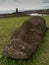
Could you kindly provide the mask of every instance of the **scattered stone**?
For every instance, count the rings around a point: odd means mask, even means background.
[[[29,57],[33,54],[31,53],[34,53],[39,44],[40,41],[42,37],[45,32],[47,27],[46,28],[46,23],[44,19],[42,17],[38,16],[33,16],[33,17],[23,23],[21,27],[17,29],[16,30],[11,37],[10,43],[5,46],[3,50],[3,55],[5,56],[14,58],[19,59],[26,59],[31,58]]]

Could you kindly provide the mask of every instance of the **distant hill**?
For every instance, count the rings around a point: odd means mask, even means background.
[[[9,17],[22,16],[28,16],[26,15],[36,13],[40,14],[44,14],[49,15],[49,9],[44,9],[42,10],[30,10],[20,11],[16,12],[15,10],[11,11],[3,11],[5,12],[1,11],[0,10],[1,15],[0,13],[0,18],[5,17]]]
[[[0,14],[5,14],[15,12],[15,10],[7,10],[3,11],[0,11]]]
[[[13,13],[17,11],[15,10],[6,10],[4,11],[0,11],[0,14],[4,14]],[[19,12],[24,12],[26,10],[19,10]]]
[[[49,15],[49,9],[44,9],[42,10],[32,10],[24,11],[25,14],[37,13],[40,14],[45,14]]]

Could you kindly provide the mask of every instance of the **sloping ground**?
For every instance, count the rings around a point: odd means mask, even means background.
[[[2,57],[1,53],[3,48],[4,44],[8,42],[11,34],[13,30],[14,31],[16,29],[16,25],[18,27],[20,24],[21,23],[22,24],[24,20],[28,19],[30,17],[21,17],[17,18],[10,18],[0,19],[0,65],[49,65],[49,30],[46,32],[41,41],[39,47],[36,51],[32,56],[30,59],[26,60],[15,60],[10,58]],[[46,23],[49,28],[49,16],[45,16],[47,17],[43,17],[45,18],[47,22]],[[17,21],[19,22],[16,22]],[[20,21],[21,21],[22,22],[20,22]]]

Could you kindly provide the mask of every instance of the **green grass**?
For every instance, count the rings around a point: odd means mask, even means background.
[[[4,45],[8,43],[13,32],[17,27],[21,26],[24,21],[30,18],[31,17],[26,16],[24,17],[20,17],[6,18],[0,18],[0,65],[49,65],[49,30],[47,31],[46,32],[42,39],[41,40],[40,44],[39,45],[39,46],[35,52],[31,57],[30,59],[26,60],[15,60],[10,58],[4,57],[3,58],[2,53],[3,47],[6,46]],[[45,16],[44,19],[45,17],[47,27],[49,27],[49,16]]]

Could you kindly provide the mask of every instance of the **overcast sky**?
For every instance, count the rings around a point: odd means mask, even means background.
[[[44,9],[42,8],[46,9],[44,8],[49,8],[49,0],[0,0],[0,11],[7,10],[15,10],[16,8],[23,9]]]

